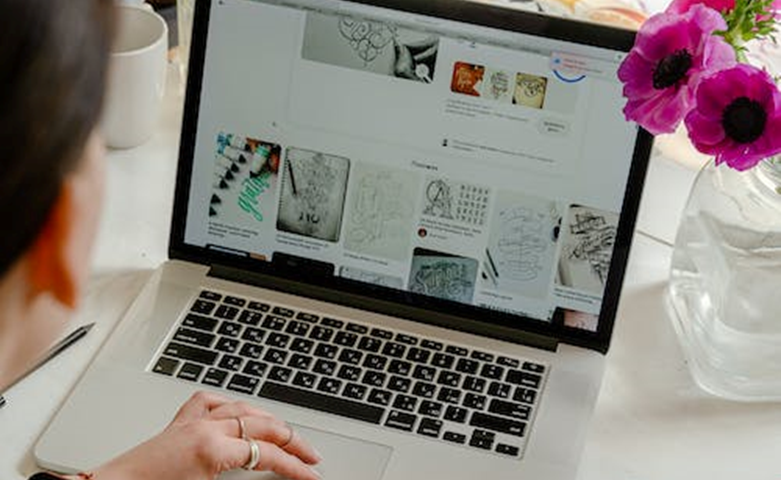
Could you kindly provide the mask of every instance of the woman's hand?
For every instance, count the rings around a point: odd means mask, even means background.
[[[255,470],[268,470],[293,480],[318,480],[321,476],[310,467],[321,460],[320,455],[285,423],[267,412],[244,403],[233,401],[212,393],[199,392],[186,402],[163,432],[108,463],[93,472],[95,480],[179,480],[211,480],[224,471],[240,468],[247,464],[251,456],[250,440],[255,440],[259,448],[260,456]]]

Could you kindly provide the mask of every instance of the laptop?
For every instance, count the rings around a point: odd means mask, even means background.
[[[162,430],[182,402],[199,390],[214,391],[261,407],[288,421],[323,454],[322,475],[343,480],[464,479],[574,478],[601,383],[651,144],[650,135],[623,119],[618,66],[633,43],[634,33],[464,0],[198,0],[196,8],[170,240],[170,254],[106,342],[34,448],[38,463],[49,469],[71,472],[97,465]],[[224,477],[247,479],[276,478],[271,473],[236,471]]]

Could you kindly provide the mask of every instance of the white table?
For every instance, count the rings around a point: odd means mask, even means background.
[[[635,239],[604,383],[582,462],[579,480],[695,480],[781,480],[781,404],[740,404],[715,399],[702,392],[692,383],[664,307],[664,293],[674,231],[694,172],[658,156],[652,162],[639,223],[640,234]],[[34,442],[98,348],[156,266],[166,258],[182,101],[173,68],[164,110],[156,136],[147,144],[134,150],[110,152],[108,160],[108,198],[96,254],[94,275],[76,323],[97,322],[97,328],[84,340],[6,394],[9,404],[0,410],[0,479],[21,480],[37,470],[30,454]]]

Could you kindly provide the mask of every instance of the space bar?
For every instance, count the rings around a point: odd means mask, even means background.
[[[371,423],[379,424],[384,410],[381,408],[314,392],[266,381],[262,387],[258,395],[262,397],[295,405],[306,407]]]

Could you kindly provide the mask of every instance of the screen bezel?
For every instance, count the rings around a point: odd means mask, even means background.
[[[344,298],[359,296],[366,300],[377,299],[377,309],[380,313],[397,314],[382,305],[403,304],[405,311],[419,310],[422,315],[415,315],[413,320],[424,321],[426,310],[470,319],[470,324],[479,326],[474,333],[498,336],[495,332],[509,329],[552,338],[559,341],[603,352],[608,350],[613,329],[652,144],[652,136],[639,126],[616,236],[613,255],[603,296],[597,331],[593,332],[544,321],[388,288],[372,286],[338,277],[312,277],[302,272],[274,270],[270,263],[229,254],[185,243],[185,231],[201,95],[210,13],[213,0],[200,0],[196,2],[188,68],[188,73],[169,248],[169,258],[209,265],[217,265],[315,285],[320,292],[331,292],[330,301],[350,305]],[[635,34],[631,31],[464,0],[356,0],[349,3],[381,7],[520,33],[537,35],[560,40],[625,52],[633,46]],[[486,314],[490,314],[491,320],[485,320]],[[344,291],[351,295],[339,295]]]

